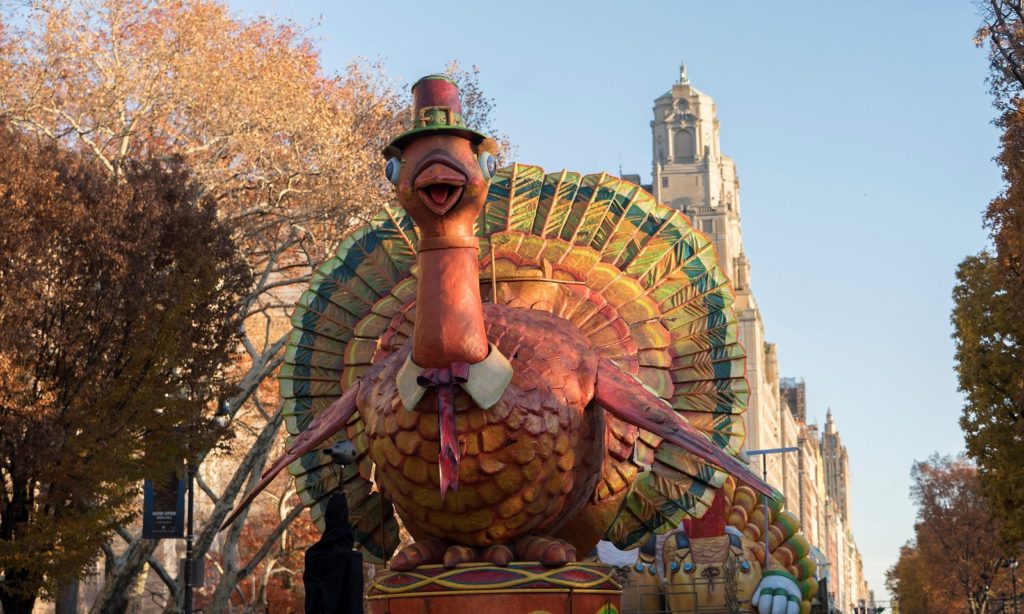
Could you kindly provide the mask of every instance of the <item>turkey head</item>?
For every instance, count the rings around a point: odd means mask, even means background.
[[[423,136],[411,141],[402,149],[392,148],[393,155],[387,164],[393,169],[397,165],[398,173],[395,179],[396,193],[399,203],[420,229],[421,251],[456,245],[450,238],[474,238],[473,225],[483,205],[487,192],[490,176],[485,174],[479,159],[482,152],[485,162],[493,160],[494,142],[488,139],[476,144],[460,136],[449,134],[439,134],[430,136]]]

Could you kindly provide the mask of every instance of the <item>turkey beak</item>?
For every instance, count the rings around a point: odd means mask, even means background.
[[[459,164],[443,151],[439,151],[429,157],[422,162],[413,182],[413,186],[418,196],[425,206],[439,216],[443,215],[452,209],[460,200],[467,181],[467,175],[458,169]]]

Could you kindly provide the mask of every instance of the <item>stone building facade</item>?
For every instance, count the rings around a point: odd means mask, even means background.
[[[735,162],[720,151],[720,126],[714,99],[694,87],[682,66],[677,83],[654,101],[652,129],[652,184],[647,186],[658,200],[688,215],[695,227],[709,237],[715,244],[719,265],[733,282],[740,340],[746,350],[750,400],[745,418],[747,431],[746,450],[794,447],[799,451],[768,457],[768,480],[785,494],[788,508],[800,516],[802,526],[820,561],[820,576],[828,576],[827,586],[834,612],[852,612],[852,605],[870,597],[862,569],[861,557],[850,529],[849,496],[849,462],[830,410],[824,431],[807,422],[806,388],[803,380],[779,377],[776,345],[766,340],[764,322],[750,285],[750,264],[743,248],[741,226],[740,185]]]

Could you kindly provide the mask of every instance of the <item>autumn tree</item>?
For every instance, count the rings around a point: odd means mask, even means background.
[[[924,614],[934,612],[938,609],[934,594],[935,589],[928,564],[916,546],[916,542],[912,540],[900,548],[900,555],[896,564],[886,572],[886,586],[890,593],[898,599],[900,614]]]
[[[16,5],[6,4],[4,39],[0,46],[0,112],[16,126],[94,159],[113,178],[123,174],[126,161],[138,156],[181,156],[193,171],[204,193],[216,202],[218,217],[232,227],[256,285],[235,303],[243,354],[229,372],[238,390],[228,401],[234,430],[247,446],[241,458],[220,460],[235,465],[221,483],[210,487],[200,470],[200,488],[212,510],[199,526],[196,550],[199,557],[211,551],[219,525],[250,477],[259,471],[276,439],[282,418],[271,376],[283,360],[287,312],[300,287],[349,223],[386,199],[379,151],[387,135],[395,134],[402,105],[375,68],[353,65],[340,75],[323,74],[315,46],[295,24],[236,20],[223,3],[206,0],[87,0],[67,2],[40,0],[15,16]],[[108,577],[93,610],[106,610],[122,599],[147,564],[157,572],[171,594],[169,609],[180,603],[183,581],[160,567],[151,555],[157,544],[121,528],[117,533],[127,540],[124,554],[107,556]],[[247,563],[226,557],[217,602],[223,603]],[[233,529],[222,543],[230,554],[240,535]],[[267,534],[268,540],[288,528],[284,521]]]
[[[221,370],[235,337],[234,305],[248,290],[251,279],[227,228],[217,220],[213,199],[203,197],[182,166],[172,159],[142,163],[122,160],[116,179],[83,157],[0,125],[0,277],[0,572],[0,600],[6,613],[30,612],[37,595],[52,597],[58,582],[79,576],[98,555],[118,524],[132,514],[139,479],[174,472],[190,446],[208,447],[219,435],[203,414],[212,399],[230,392]]]
[[[901,614],[924,614],[941,610],[946,613],[985,614],[992,611],[993,594],[1009,589],[1010,579],[1004,568],[1006,556],[1000,547],[999,524],[981,490],[975,466],[963,457],[943,457],[936,454],[924,462],[915,463],[912,472],[911,496],[917,507],[917,519],[914,539],[901,549],[900,558],[887,574],[887,584],[899,601]]]
[[[983,489],[992,502],[994,512],[1003,519],[1004,538],[1009,544],[1024,541],[1024,465],[1020,461],[1024,452],[1024,364],[1022,357],[1024,310],[1024,99],[1024,11],[1020,0],[977,0],[982,22],[976,36],[976,44],[987,48],[990,66],[988,81],[998,115],[994,123],[1003,131],[998,159],[1005,181],[1003,192],[989,203],[984,220],[993,240],[993,253],[984,252],[963,261],[958,270],[952,319],[955,329],[957,371],[961,389],[968,397],[960,423],[965,433],[968,454],[976,461]]]
[[[1004,519],[1004,538],[1009,544],[1024,541],[1024,467],[1019,463],[1024,446],[1024,367],[1021,360],[1024,341],[1024,241],[1024,98],[1024,10],[1020,0],[977,0],[983,22],[974,40],[979,46],[988,48],[990,92],[998,115],[993,123],[1002,130],[998,158],[1005,189],[990,202],[984,216],[995,249],[967,259],[958,267],[952,318],[956,345],[956,369],[961,389],[968,395],[961,426],[966,436],[968,453],[976,460],[984,491],[992,501],[994,513]]]
[[[984,253],[966,259],[959,265],[954,296],[953,322],[955,327],[957,370],[961,389],[966,393],[967,401],[960,423],[966,434],[968,452],[981,466],[983,491],[1004,520],[1003,534],[1010,544],[1024,540],[1024,491],[1024,469],[1021,465],[1024,451],[1024,314],[1007,289],[1005,272],[995,257]]]
[[[0,6],[0,114],[21,129],[92,158],[112,177],[120,177],[128,160],[143,156],[181,156],[216,206],[219,219],[230,225],[255,281],[253,290],[236,303],[242,354],[227,372],[238,391],[227,400],[237,444],[235,456],[218,455],[201,466],[198,476],[200,517],[196,547],[197,557],[212,552],[219,526],[241,492],[259,473],[270,451],[280,444],[281,405],[272,376],[283,361],[290,309],[314,269],[328,256],[344,230],[392,197],[382,172],[381,146],[398,131],[407,116],[408,93],[385,77],[378,65],[353,64],[337,75],[322,71],[317,50],[304,27],[288,22],[238,19],[218,0],[39,0]],[[107,552],[107,578],[93,611],[113,609],[148,566],[159,576],[169,595],[168,612],[180,607],[183,582],[152,557],[157,545],[120,526],[117,534],[124,539],[124,553]],[[280,549],[239,547],[246,521],[244,517],[216,540],[219,580],[208,592],[210,610],[227,607],[235,586],[272,563]],[[281,512],[275,525],[260,517],[265,541],[279,540],[301,510],[291,505],[293,489],[288,482],[260,499]],[[486,125],[491,107],[484,104],[470,106],[475,125]],[[476,73],[454,68],[465,87],[476,83]]]
[[[236,607],[248,606],[262,608],[269,612],[302,612],[304,608],[304,587],[302,579],[305,550],[318,539],[320,533],[308,514],[300,514],[279,539],[271,541],[266,540],[266,532],[280,524],[282,516],[295,509],[298,498],[294,495],[290,498],[283,498],[274,506],[266,506],[252,513],[239,541],[238,552],[245,561],[259,561],[254,569],[242,575],[243,579],[231,593],[230,604]],[[202,597],[197,603],[197,607],[206,607],[213,595]],[[270,553],[264,557],[259,556],[260,550],[269,549]],[[214,562],[220,565],[220,553],[214,553]]]

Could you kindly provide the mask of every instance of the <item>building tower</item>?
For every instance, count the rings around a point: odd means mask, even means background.
[[[681,211],[690,218],[694,226],[714,241],[719,264],[733,283],[736,301],[734,305],[740,325],[740,339],[747,353],[747,371],[751,392],[747,415],[747,449],[778,447],[782,436],[780,424],[777,361],[774,345],[765,342],[763,322],[749,285],[750,267],[743,248],[740,221],[739,181],[734,161],[721,153],[717,112],[713,99],[692,85],[682,64],[678,80],[670,90],[655,100],[651,125],[653,150],[652,191],[658,201]],[[777,474],[770,470],[769,481],[776,484],[784,483],[780,463],[773,463],[779,469]]]
[[[849,462],[846,449],[842,443],[830,409],[827,412],[826,422],[821,442],[821,449],[825,472],[825,484],[828,495],[835,503],[839,515],[845,524],[849,525],[849,495],[850,487]]]
[[[653,136],[653,192],[657,199],[687,214],[698,229],[714,239],[720,262],[728,276],[740,287],[747,281],[736,276],[743,253],[740,225],[739,185],[734,162],[721,154],[716,105],[711,97],[695,88],[690,82],[682,64],[679,79],[669,91],[654,101],[654,119],[651,123]]]

